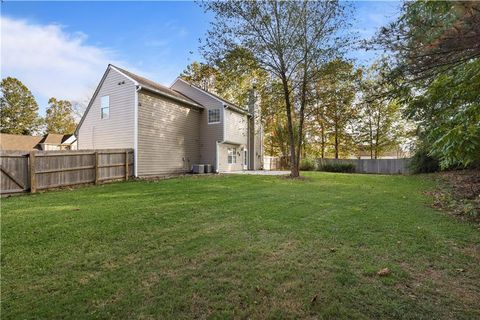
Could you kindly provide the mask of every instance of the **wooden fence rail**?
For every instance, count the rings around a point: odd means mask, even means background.
[[[99,183],[118,179],[128,180],[133,174],[133,149],[103,149],[99,150],[73,150],[51,151],[0,151],[0,169],[1,173],[0,188],[0,194],[3,195],[24,192],[42,190],[59,187],[90,183]]]

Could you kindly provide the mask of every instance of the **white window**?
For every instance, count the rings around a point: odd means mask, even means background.
[[[109,96],[104,96],[102,97],[101,98],[101,119],[109,119]]]
[[[212,110],[208,110],[208,123],[210,124],[215,123],[219,123],[220,121],[220,109],[210,109]]]
[[[236,148],[229,148],[227,149],[228,155],[228,164],[236,164]]]

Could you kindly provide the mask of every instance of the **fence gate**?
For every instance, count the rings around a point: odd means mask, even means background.
[[[23,152],[10,152],[6,153],[0,151],[0,183],[1,193],[7,193],[7,194],[23,192],[27,191],[30,187],[29,185],[28,162],[28,156]]]

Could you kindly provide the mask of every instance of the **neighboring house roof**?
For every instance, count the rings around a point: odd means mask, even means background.
[[[45,135],[43,140],[39,143],[48,144],[57,145],[61,145],[63,140],[64,136],[63,134],[56,134],[50,133],[46,135]]]
[[[237,105],[227,100],[226,100],[218,95],[209,91],[203,89],[179,77],[173,82],[172,86],[177,81],[181,81],[189,85],[194,88],[203,92],[209,95],[223,104],[227,107],[238,112],[248,114],[248,110]]]
[[[50,134],[43,136],[34,136],[22,135],[8,134],[0,133],[0,150],[41,150],[41,144],[58,145],[69,145],[77,139],[75,139],[71,142],[65,142],[71,138],[76,136],[72,135]]]
[[[186,103],[190,105],[195,105],[193,106],[204,108],[200,104],[179,92],[150,80],[126,70],[113,65],[109,65],[121,73],[137,82],[140,86],[148,90],[152,90],[157,93],[164,95],[168,97],[172,97],[181,100]]]
[[[34,136],[20,135],[0,133],[0,150],[29,150],[38,149],[38,144],[45,138],[42,136]]]

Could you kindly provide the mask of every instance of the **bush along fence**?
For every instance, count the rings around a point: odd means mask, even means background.
[[[46,189],[92,183],[97,184],[108,181],[117,180],[128,180],[133,174],[133,149],[102,149],[100,150],[44,151],[0,151],[0,169],[1,173],[0,192],[3,195],[26,192],[33,192]]]
[[[365,173],[388,174],[406,174],[410,173],[409,166],[411,159],[407,158],[395,159],[320,159],[322,158],[316,160],[316,164],[317,170],[324,171],[349,172]]]

